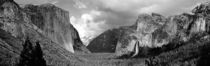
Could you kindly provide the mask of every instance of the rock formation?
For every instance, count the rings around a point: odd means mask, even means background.
[[[68,12],[57,7],[51,4],[42,4],[44,5],[37,6],[31,5],[27,5],[24,7],[24,11],[25,11],[27,15],[29,20],[31,20],[31,21],[34,25],[38,27],[37,29],[39,29],[42,31],[39,31],[45,35],[53,41],[59,44],[64,47],[68,50],[74,53],[74,48],[76,51],[81,50],[79,51],[84,51],[88,52],[88,51],[81,41],[81,39],[80,39],[77,31],[70,23],[69,18],[69,14]]]
[[[165,50],[160,47],[167,46],[171,46],[171,44],[169,43],[176,42],[188,42],[194,36],[198,34],[199,33],[207,33],[209,34],[210,23],[209,19],[209,15],[210,9],[209,10],[210,4],[208,3],[204,3],[194,9],[193,10],[193,14],[184,13],[180,15],[171,16],[169,17],[165,17],[155,13],[150,14],[152,15],[146,14],[140,14],[135,24],[131,26],[127,26],[114,29],[112,29],[114,33],[110,34],[107,33],[111,31],[109,30],[103,33],[91,41],[89,45],[91,47],[95,46],[97,43],[97,48],[91,48],[91,50],[90,51],[98,48],[102,48],[106,49],[111,47],[104,47],[104,45],[109,45],[109,46],[113,45],[116,46],[115,52],[117,56],[136,57],[149,56],[154,54],[157,53],[150,50],[159,49],[160,54],[162,50]],[[107,36],[111,36],[112,35],[116,37],[113,39],[109,38],[109,39],[103,37]],[[106,42],[106,40],[115,40],[112,42]],[[136,46],[139,46],[139,51],[136,51]],[[173,45],[172,48],[173,48],[180,45]],[[100,52],[107,51],[109,50],[104,50]],[[139,53],[134,53],[137,52]]]
[[[172,66],[191,65],[204,66],[209,64],[210,58],[209,52],[210,44],[210,18],[210,3],[204,3],[198,6],[193,10],[193,14],[189,14],[185,13],[184,14],[167,17],[162,16],[153,12],[151,15],[145,14],[140,14],[135,24],[131,26],[125,26],[114,29],[109,30],[103,33],[94,39],[89,45],[88,49],[83,45],[75,28],[70,24],[69,19],[68,12],[57,7],[51,4],[35,5],[28,5],[21,7],[12,0],[0,0],[0,66],[26,66],[30,65],[41,66],[85,66],[83,65],[97,66],[101,64],[109,66],[109,63],[113,63],[110,65],[126,65],[121,61],[103,60],[97,61],[99,60],[91,59],[95,61],[87,63],[87,59],[85,59],[75,54],[78,53],[88,53],[89,48],[92,52],[112,52],[116,54],[117,58],[142,58],[140,57],[146,58],[145,64],[149,66]],[[133,60],[125,63],[128,65],[132,65]],[[134,63],[138,64],[143,62],[137,61],[134,59]],[[100,56],[96,55],[98,57],[102,57]]]
[[[174,47],[171,49],[165,49],[164,52],[163,52],[156,56],[150,58],[146,60],[146,64],[149,66],[209,66],[210,57],[210,50],[209,52],[210,47],[209,42],[210,44],[210,37],[209,28],[210,23],[209,19],[210,9],[209,10],[210,3],[208,2],[206,3],[201,4],[194,9],[193,10],[194,15],[190,15],[191,17],[185,15],[185,18],[187,17],[188,19],[184,19],[182,18],[185,22],[181,22],[185,24],[180,24],[179,22],[179,26],[181,25],[185,25],[181,28],[186,28],[189,30],[186,30],[186,35],[185,37],[189,38],[184,42],[181,43],[181,45],[174,42],[168,45],[180,45],[175,47]],[[177,41],[175,42],[179,42],[181,41]],[[184,37],[182,36],[181,36],[182,38]],[[186,21],[189,20],[191,21]],[[190,27],[185,27],[188,26]]]
[[[36,42],[39,42],[40,47],[43,52],[43,57],[46,62],[46,65],[63,66],[67,66],[76,65],[80,63],[82,63],[81,62],[80,58],[79,58],[72,53],[73,52],[77,53],[84,52],[89,52],[84,45],[83,45],[75,28],[70,24],[69,19],[68,12],[50,4],[39,5],[33,6],[35,5],[27,5],[23,7],[21,7],[16,3],[12,0],[1,0],[0,3],[0,55],[0,66],[15,66],[21,62],[23,62],[19,59],[25,55],[27,55],[27,50],[26,53],[22,51],[24,50],[23,44],[25,43],[27,36],[30,41],[30,43],[34,46],[36,46]]]
[[[115,52],[116,44],[119,36],[118,32],[116,32],[120,30],[115,31],[117,30],[116,29],[112,30],[109,30],[106,32],[97,37],[93,40],[92,41],[87,47],[91,52]]]

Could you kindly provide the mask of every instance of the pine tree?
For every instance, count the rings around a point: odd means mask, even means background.
[[[34,48],[31,42],[29,42],[31,41],[27,39],[25,42],[25,44],[23,46],[23,52],[22,50],[20,57],[21,57],[20,60],[20,64],[19,62],[18,66],[46,66],[46,62],[43,57],[43,55],[39,42],[36,42],[36,46]]]

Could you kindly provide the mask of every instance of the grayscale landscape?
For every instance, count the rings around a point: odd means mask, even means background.
[[[208,0],[142,0],[0,0],[0,66],[210,66],[210,1]]]

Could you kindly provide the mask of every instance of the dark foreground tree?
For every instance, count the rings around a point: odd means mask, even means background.
[[[33,46],[31,42],[29,42],[31,41],[27,39],[24,45],[23,44],[23,49],[20,56],[21,57],[20,60],[20,64],[19,62],[18,66],[46,66],[46,62],[43,57],[43,55],[39,42],[36,42],[36,46]]]

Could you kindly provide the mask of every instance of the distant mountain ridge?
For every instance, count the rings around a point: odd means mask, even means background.
[[[205,33],[209,34],[210,32],[210,20],[209,22],[210,9],[208,8],[210,5],[208,2],[206,3],[204,3],[196,7],[192,10],[193,14],[184,13],[180,15],[171,16],[169,17],[165,17],[161,15],[156,13],[148,14],[140,14],[135,24],[131,26],[127,26],[109,30],[106,31],[91,41],[89,45],[86,47],[92,52],[98,52],[96,53],[105,52],[110,52],[115,53],[119,56],[129,55],[133,52],[135,52],[134,50],[136,45],[134,44],[139,44],[139,47],[145,47],[152,48],[161,47],[168,44],[173,41],[176,40],[178,41],[176,42],[187,42],[192,37],[196,34],[201,33]],[[102,49],[103,50],[98,50],[98,49]],[[109,41],[111,42],[106,42]],[[110,49],[113,48],[115,49]]]

